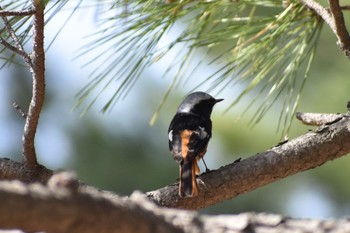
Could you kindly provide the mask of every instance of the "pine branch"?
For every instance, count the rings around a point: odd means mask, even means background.
[[[49,179],[54,173],[54,172],[40,165],[34,170],[29,168],[29,167],[22,163],[16,162],[6,158],[0,158],[0,180],[19,180],[26,183],[30,183],[39,182],[45,184],[47,183]]]
[[[339,7],[343,10],[350,10],[350,5],[344,5]]]
[[[33,9],[31,9],[14,13],[14,11],[3,11],[1,7],[0,16],[4,23],[6,30],[12,39],[14,44],[14,45],[7,42],[4,38],[0,37],[0,43],[13,52],[21,56],[28,66],[32,75],[33,84],[32,93],[32,98],[29,107],[28,113],[26,114],[26,118],[22,140],[22,154],[25,165],[32,168],[37,168],[39,167],[36,156],[35,147],[35,136],[41,110],[43,105],[45,94],[45,62],[44,39],[44,3],[40,0],[32,0]],[[25,16],[34,14],[33,25],[33,53],[30,55],[25,51],[21,42],[14,30],[5,16],[5,15],[20,16]]]
[[[235,197],[263,186],[303,171],[314,168],[335,159],[350,153],[350,120],[349,115],[341,115],[340,118],[328,123],[313,131],[292,140],[281,143],[269,150],[255,155],[241,161],[233,163],[207,173],[201,174],[197,179],[199,186],[199,195],[193,198],[180,198],[178,194],[178,185],[177,183],[146,193],[147,198],[160,206],[189,209],[197,209],[207,207]],[[39,173],[32,172],[32,170],[23,164],[19,164],[7,159],[0,159],[0,179],[19,179],[26,182],[40,181],[45,184],[53,172],[42,167]],[[101,191],[91,186],[88,186],[80,181],[77,181],[79,188],[87,189],[97,194]],[[110,198],[114,199],[113,195],[109,195]],[[39,176],[42,172],[44,176]]]
[[[33,42],[32,65],[32,78],[33,80],[32,97],[29,107],[28,114],[26,119],[24,128],[24,132],[22,140],[23,145],[22,152],[24,163],[30,167],[35,168],[38,164],[36,156],[35,145],[34,146],[36,130],[38,125],[39,117],[44,102],[45,94],[45,62],[44,39],[44,6],[43,1],[37,0],[31,0],[35,10],[33,26]]]
[[[167,233],[183,232],[167,222],[159,216],[153,214],[140,204],[118,197],[111,200],[108,194],[103,192],[93,193],[86,189],[75,189],[74,186],[70,186],[70,179],[54,176],[49,182],[48,186],[37,184],[26,185],[18,181],[8,182],[4,181],[0,183],[0,197],[2,202],[6,204],[0,206],[0,224],[1,228],[12,229],[21,229],[27,232],[50,232],[63,233],[68,232],[72,233],[87,232],[116,232],[121,233],[126,232]]]
[[[30,9],[19,11],[11,11],[1,10],[1,7],[0,9],[0,15],[1,17],[14,16],[29,16],[34,14],[35,12],[35,10],[34,9]]]
[[[30,59],[27,53],[16,47],[7,42],[4,38],[0,37],[0,44],[4,45],[7,48],[13,52],[23,57],[28,57]]]
[[[13,106],[18,112],[22,117],[22,118],[26,119],[27,115],[27,113],[25,113],[21,107],[16,103],[18,102],[14,102],[13,105]]]
[[[1,16],[1,13],[0,15],[2,20],[5,26],[6,30],[12,39],[15,45],[16,46],[14,46],[7,42],[4,38],[0,37],[0,43],[13,52],[21,56],[24,60],[30,69],[32,69],[32,62],[30,57],[28,53],[26,52],[25,51],[20,41],[11,25],[5,16]],[[0,10],[2,9],[0,6]]]
[[[330,6],[330,10],[333,16],[335,28],[335,33],[338,38],[338,44],[341,50],[344,51],[345,55],[350,59],[350,37],[349,32],[348,32],[346,27],[344,18],[341,7],[338,0],[328,0],[329,6]]]
[[[197,179],[199,186],[199,195],[193,198],[180,198],[178,194],[178,184],[176,183],[157,190],[146,193],[148,198],[161,206],[188,209],[196,209],[203,208],[234,197],[300,172],[317,167],[325,163],[350,153],[350,129],[348,126],[350,123],[350,119],[349,115],[342,115],[341,119],[323,126],[313,132],[309,132],[295,139],[281,143],[269,150],[252,156],[237,163],[233,163],[207,173],[201,174]]]
[[[252,108],[258,107],[252,117],[251,124],[256,124],[260,121],[276,102],[282,103],[281,113],[278,127],[288,130],[297,107],[301,92],[307,79],[310,68],[306,69],[302,66],[305,62],[312,63],[320,34],[322,23],[318,16],[298,2],[292,1],[285,5],[275,1],[196,1],[186,0],[167,3],[152,0],[147,2],[138,1],[132,2],[127,6],[133,10],[128,11],[128,20],[125,20],[125,14],[120,14],[109,18],[106,14],[101,15],[100,31],[96,33],[97,39],[86,45],[81,55],[87,57],[90,52],[95,50],[101,54],[96,61],[96,56],[92,56],[91,62],[99,62],[103,65],[96,68],[91,74],[93,79],[78,95],[78,105],[84,102],[90,94],[96,96],[85,109],[89,109],[111,84],[113,80],[121,81],[119,86],[102,110],[104,112],[111,108],[120,99],[124,98],[138,79],[145,68],[163,59],[168,59],[167,54],[178,53],[173,60],[167,61],[169,65],[163,76],[172,76],[172,81],[164,97],[160,102],[156,115],[169,94],[174,88],[189,79],[195,78],[197,70],[206,65],[213,68],[212,72],[196,79],[200,83],[192,89],[196,89],[206,83],[209,91],[221,91],[232,85],[242,84],[241,93],[235,93],[235,98],[229,106],[227,110],[231,109],[245,98],[250,98],[250,102],[242,115]],[[179,32],[173,34],[168,38],[166,37],[177,22],[182,26]],[[106,11],[124,9],[123,2],[118,2]],[[100,46],[111,42],[115,44],[102,52]],[[304,72],[304,79],[300,82],[300,72]],[[114,22],[112,28],[109,22]],[[251,93],[256,96],[251,97]]]
[[[331,15],[326,8],[325,8],[320,4],[317,2],[313,0],[301,0],[301,4],[302,3],[307,7],[312,10],[323,19],[325,23],[327,23],[333,32],[335,33],[335,28],[334,21]]]
[[[317,113],[307,113],[297,112],[296,115],[297,119],[300,120],[303,124],[308,125],[317,126],[321,126],[326,124],[330,124],[335,122],[343,118],[344,117],[343,114],[337,114]]]
[[[330,12],[325,8],[321,5],[313,0],[301,0],[302,3],[317,14],[328,24],[330,28],[337,37],[338,39],[338,44],[340,48],[345,54],[350,59],[350,36],[348,32],[346,27],[342,10],[346,10],[350,9],[349,6],[340,6],[338,0],[330,0],[328,1],[330,9]]]
[[[87,190],[80,190],[68,185],[70,180],[57,178],[56,182],[52,180],[48,186],[37,184],[27,185],[17,181],[13,182],[4,181],[0,182],[0,195],[2,202],[0,206],[0,224],[2,228],[11,229],[20,229],[26,232],[50,232],[65,233],[116,232],[121,233],[128,232],[150,233],[201,232],[205,233],[218,232],[229,232],[244,233],[248,231],[260,233],[287,232],[330,232],[345,233],[350,227],[350,220],[345,218],[336,220],[296,219],[273,214],[259,213],[244,213],[237,215],[223,215],[217,216],[201,215],[196,212],[176,209],[160,208],[147,200],[141,193],[135,193],[128,199],[117,197],[112,201],[105,193],[92,193]]]

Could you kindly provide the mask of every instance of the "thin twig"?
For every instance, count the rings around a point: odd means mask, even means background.
[[[297,112],[296,114],[296,118],[306,125],[319,126],[331,123],[341,119],[344,115],[343,114],[339,114],[319,113],[307,113]]]
[[[338,0],[328,0],[330,8],[330,10],[333,16],[335,27],[336,34],[338,38],[338,43],[341,50],[345,53],[348,58],[350,58],[350,37],[349,32],[348,32],[346,27],[344,18],[343,13]]]
[[[339,7],[343,10],[350,10],[350,5],[343,5],[345,6],[341,6]]]
[[[325,8],[321,5],[313,0],[301,0],[302,4],[303,4],[312,10],[324,20],[329,26],[338,39],[338,43],[340,48],[345,54],[350,59],[350,36],[346,28],[343,14],[341,9],[350,9],[350,6],[340,6],[338,0],[328,0],[330,8],[330,12]]]
[[[35,9],[33,24],[33,43],[32,64],[33,70],[32,74],[33,82],[33,89],[32,98],[29,106],[28,115],[26,119],[22,141],[23,146],[22,151],[22,156],[25,164],[30,167],[37,167],[38,164],[36,154],[34,142],[40,114],[44,102],[45,94],[45,62],[44,39],[44,6],[43,1],[32,0],[32,3]]]
[[[0,37],[0,44],[4,45],[7,48],[13,52],[23,57],[27,57],[27,56],[29,57],[27,53],[26,52],[21,50],[7,42],[4,38]]]
[[[32,68],[32,62],[30,57],[28,53],[26,53],[19,39],[16,34],[11,25],[5,16],[1,16],[1,18],[4,23],[5,27],[7,31],[11,37],[15,44],[15,46],[10,45],[9,43],[2,38],[0,39],[0,43],[14,52],[23,57],[23,58],[30,68]],[[2,9],[1,6],[0,9]]]
[[[335,35],[336,33],[334,19],[333,19],[331,14],[328,12],[326,8],[325,8],[321,5],[313,0],[301,0],[302,3],[307,7],[312,10],[324,20],[329,26],[333,32]]]
[[[33,9],[26,9],[28,10],[16,11],[12,11],[0,10],[0,15],[1,17],[12,16],[29,16],[34,14],[35,12],[35,10]]]
[[[13,105],[14,108],[19,112],[22,117],[22,118],[26,119],[27,117],[27,115],[17,103],[18,102],[14,102]]]

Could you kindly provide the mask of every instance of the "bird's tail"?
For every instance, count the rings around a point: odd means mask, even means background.
[[[193,161],[188,161],[185,159],[180,165],[180,176],[179,191],[179,195],[182,197],[192,197],[197,195],[198,193],[198,188],[196,180],[196,174],[199,174],[200,171],[196,159],[192,160]]]

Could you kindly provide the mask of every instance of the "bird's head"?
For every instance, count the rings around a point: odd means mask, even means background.
[[[183,101],[180,105],[177,111],[177,113],[190,113],[202,115],[202,116],[210,118],[211,113],[214,105],[219,102],[223,100],[224,99],[216,99],[214,98],[210,95],[204,92],[195,92],[190,94],[183,100]]]

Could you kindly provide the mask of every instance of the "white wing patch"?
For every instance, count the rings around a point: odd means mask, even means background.
[[[199,125],[199,131],[196,131],[196,132],[199,136],[199,138],[204,139],[209,137],[208,133],[205,131],[204,127],[200,127]]]
[[[171,130],[168,135],[168,138],[171,143],[173,140],[173,130]]]

